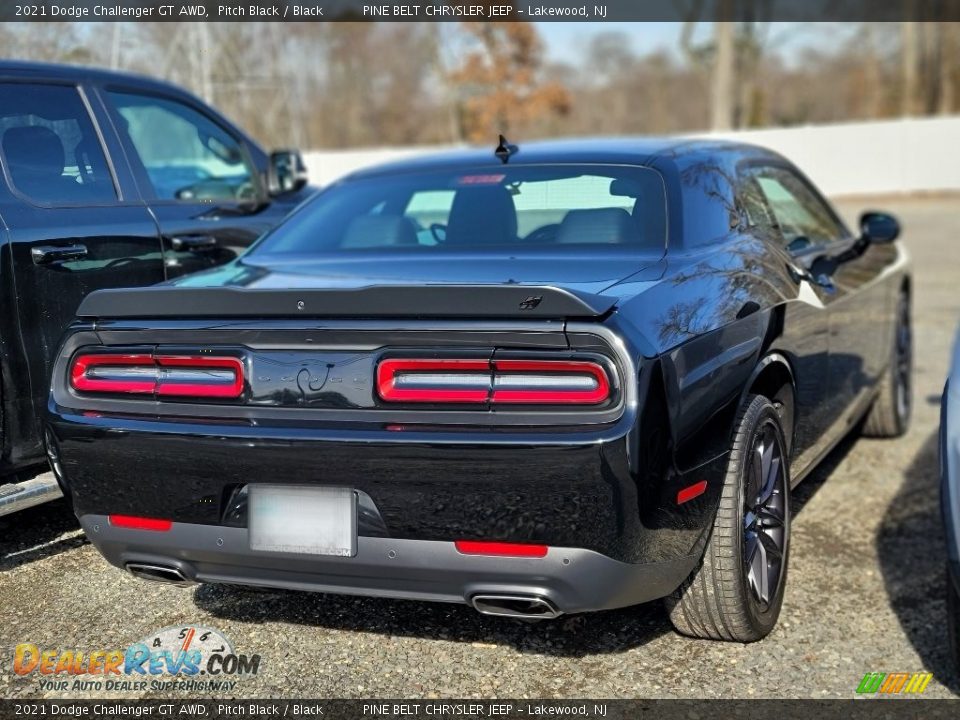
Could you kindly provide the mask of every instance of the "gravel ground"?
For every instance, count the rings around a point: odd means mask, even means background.
[[[959,269],[951,258],[960,229],[956,197],[883,202],[900,215],[915,264],[916,411],[910,433],[896,442],[850,438],[798,489],[789,584],[780,624],[767,640],[749,645],[688,640],[673,633],[659,604],[533,625],[484,617],[464,607],[207,586],[188,590],[140,582],[106,564],[86,541],[62,500],[0,520],[0,696],[84,698],[84,693],[41,691],[36,681],[13,676],[12,647],[19,642],[87,650],[121,647],[168,625],[193,624],[219,628],[239,651],[263,656],[260,674],[240,680],[230,696],[392,697],[799,697],[810,698],[849,697],[867,671],[934,672],[926,696],[951,697],[960,690],[946,650],[943,537],[938,514],[936,427],[953,328],[960,319]],[[854,217],[861,204],[843,203],[842,211]]]

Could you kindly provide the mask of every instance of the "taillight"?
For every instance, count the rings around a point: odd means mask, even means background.
[[[378,364],[376,382],[379,395],[383,400],[397,402],[467,403],[487,403],[490,391],[490,364],[488,360],[430,359],[385,359]]]
[[[152,355],[144,354],[132,354],[126,355],[116,354],[114,355],[81,355],[75,358],[71,372],[71,383],[74,389],[84,392],[135,393],[153,393],[157,383],[157,369]]]
[[[159,366],[160,375],[157,387],[157,395],[164,396],[218,397],[231,398],[239,397],[242,393],[244,382],[244,372],[241,360],[234,357],[184,356],[160,355],[155,358]]]
[[[243,364],[239,358],[183,355],[118,354],[81,354],[76,357],[71,368],[71,385],[76,391],[88,393],[141,394],[169,397],[236,398],[242,394],[244,382]]]
[[[596,363],[585,361],[557,361],[495,360],[491,401],[495,403],[550,404],[597,404],[606,400],[610,394],[609,380],[604,369]]]
[[[579,360],[506,360],[434,359],[407,358],[382,360],[377,367],[376,376],[377,391],[382,400],[390,402],[526,404],[573,404],[596,405],[609,399],[612,390],[607,372],[599,363]]]

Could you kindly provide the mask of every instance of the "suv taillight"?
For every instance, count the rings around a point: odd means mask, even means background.
[[[80,354],[74,358],[71,370],[71,386],[79,392],[113,394],[146,394],[164,397],[234,398],[242,395],[244,384],[243,362],[237,357],[177,355],[122,354]]]
[[[500,360],[403,358],[382,360],[377,366],[376,383],[379,398],[388,402],[425,403],[469,403],[566,405],[570,404],[593,405],[602,403],[610,398],[611,388],[607,372],[599,363],[579,360]]]

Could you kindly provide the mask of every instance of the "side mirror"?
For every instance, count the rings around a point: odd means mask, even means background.
[[[295,192],[306,186],[308,181],[308,176],[305,164],[299,151],[294,149],[285,149],[271,152],[268,171],[268,186],[271,197],[291,192]]]
[[[869,243],[880,244],[890,243],[897,239],[900,233],[900,226],[898,221],[894,216],[881,212],[871,211],[862,214],[860,220],[861,238]]]

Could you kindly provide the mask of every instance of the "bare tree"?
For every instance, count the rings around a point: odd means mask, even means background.
[[[207,98],[266,145],[313,148],[442,143],[468,138],[487,140],[506,129],[523,139],[557,135],[674,133],[770,124],[782,125],[957,112],[960,77],[960,23],[865,23],[826,39],[817,27],[819,41],[786,52],[782,40],[803,31],[803,24],[771,27],[743,9],[764,7],[762,0],[736,0],[739,23],[725,21],[734,0],[673,0],[684,4],[680,40],[682,57],[662,49],[648,54],[636,48],[630,34],[605,30],[593,34],[582,54],[549,63],[535,23],[433,25],[413,23],[209,23],[199,36],[197,25],[173,23],[11,23],[0,26],[0,54],[8,57],[99,65],[160,76]],[[938,0],[944,13],[955,12],[960,0]],[[709,6],[717,12],[701,19]]]
[[[713,80],[711,86],[711,129],[718,131],[731,130],[734,124],[735,100],[735,30],[732,22],[715,22],[714,27],[714,35],[716,50],[713,66]],[[729,0],[721,0],[719,4],[729,4]]]
[[[910,21],[901,23],[901,114],[905,116],[911,116],[915,113],[917,105],[918,68],[919,58],[918,23]]]
[[[863,38],[864,67],[863,76],[863,91],[865,116],[872,119],[879,116],[882,97],[882,92],[880,60],[877,51],[876,27],[871,23],[865,23],[862,30]]]
[[[716,131],[731,130],[734,126],[737,105],[736,92],[737,77],[736,32],[735,23],[729,21],[733,8],[733,0],[716,0],[715,21],[713,25],[713,46],[708,48],[694,45],[693,38],[703,7],[703,0],[693,0],[684,12],[685,20],[682,27],[680,44],[690,62],[704,69],[710,75],[710,128]]]
[[[489,140],[499,133],[524,132],[536,123],[567,114],[570,108],[570,95],[562,83],[543,79],[543,46],[534,26],[526,22],[492,22],[488,23],[460,23],[460,30],[472,41],[459,66],[451,73],[451,79],[460,87],[464,97],[460,105],[461,120],[465,136],[474,141]]]
[[[957,55],[960,51],[960,24],[952,22],[938,23],[940,35],[939,62],[939,94],[937,112],[944,115],[953,113],[955,104],[955,87],[957,71]]]

